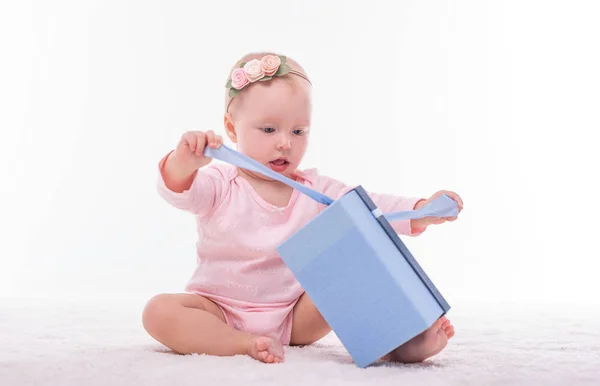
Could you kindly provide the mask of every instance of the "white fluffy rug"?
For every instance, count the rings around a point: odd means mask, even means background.
[[[425,363],[416,365],[385,365],[362,369],[356,367],[333,334],[310,347],[300,348],[287,348],[286,362],[278,365],[263,364],[244,356],[221,358],[201,355],[181,356],[170,353],[147,336],[141,327],[140,317],[143,304],[102,306],[74,302],[70,303],[0,300],[0,386],[48,385],[100,385],[104,386],[139,385],[305,385],[314,382],[327,385],[355,385],[362,384],[385,385],[600,385],[600,313],[597,308],[570,308],[487,305],[454,306],[449,315],[456,328],[456,335],[444,352]]]

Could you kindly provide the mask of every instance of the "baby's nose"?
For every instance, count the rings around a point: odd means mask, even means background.
[[[291,148],[291,141],[289,138],[285,137],[281,139],[280,140],[278,143],[278,148],[281,149],[287,149]]]

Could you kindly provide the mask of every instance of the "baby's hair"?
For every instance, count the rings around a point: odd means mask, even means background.
[[[229,71],[228,76],[230,76],[233,70],[240,67],[241,63],[248,62],[254,59],[260,59],[266,55],[280,56],[281,54],[273,52],[252,52],[244,55],[233,65]],[[292,68],[292,72],[299,73],[300,77],[304,78],[308,81],[308,76],[302,66],[295,60],[289,57],[286,57],[286,63]],[[229,90],[227,89],[225,93],[225,111],[228,112],[233,109],[234,102],[233,99],[240,99],[239,104],[243,99],[244,91],[234,97],[229,96]],[[297,76],[285,76],[276,77],[286,82],[292,87],[296,87],[297,83]]]

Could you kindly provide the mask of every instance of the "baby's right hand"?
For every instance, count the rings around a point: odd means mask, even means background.
[[[216,135],[211,130],[205,133],[198,131],[189,131],[182,136],[175,150],[171,152],[166,160],[161,173],[166,186],[172,191],[180,193],[190,188],[197,170],[209,164],[212,159],[204,156],[204,150],[207,145],[214,148],[220,147],[222,143],[222,138]]]
[[[205,147],[217,148],[221,146],[223,142],[222,137],[217,135],[211,130],[210,130],[205,133],[200,131],[189,131],[183,134],[175,150],[172,155],[178,166],[184,174],[192,173],[198,169],[209,164],[212,159],[204,155]]]

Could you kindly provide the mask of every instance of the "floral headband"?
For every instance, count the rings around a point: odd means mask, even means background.
[[[286,62],[286,56],[266,55],[259,59],[254,59],[247,62],[240,63],[239,67],[233,70],[225,87],[229,90],[228,95],[230,99],[227,105],[227,110],[233,99],[244,88],[250,84],[259,81],[266,81],[270,80],[274,77],[278,77],[283,76],[289,73],[297,75],[305,79],[310,83],[310,81],[306,75],[299,71],[292,69]]]

